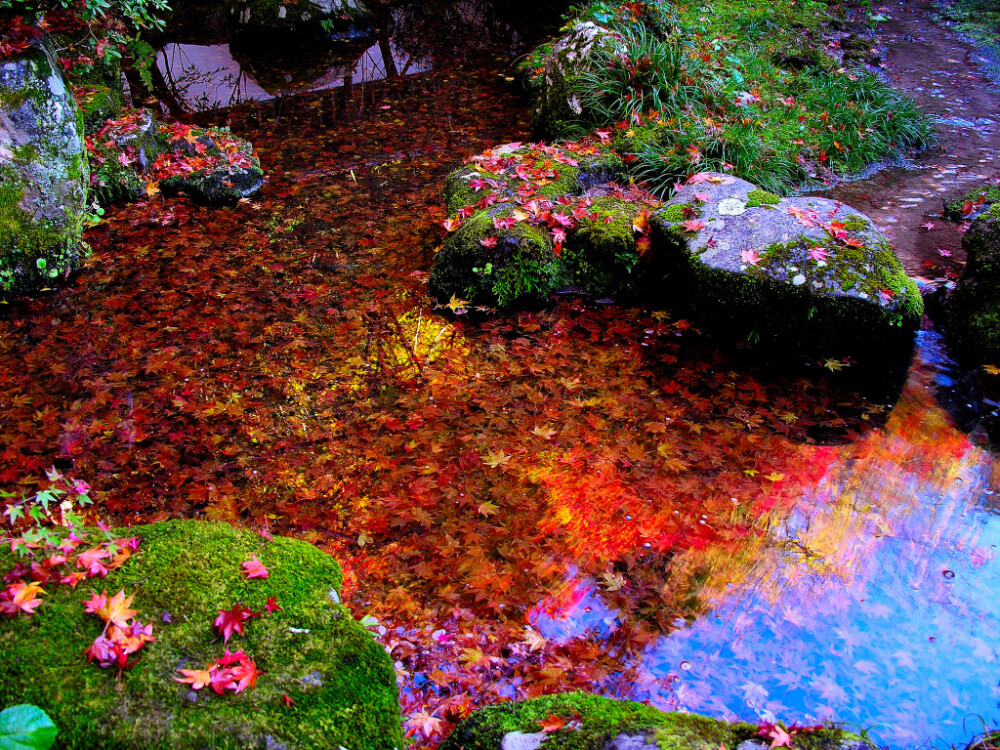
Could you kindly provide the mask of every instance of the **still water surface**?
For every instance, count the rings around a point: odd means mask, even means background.
[[[766,544],[741,579],[713,596],[698,618],[680,619],[628,659],[630,685],[608,681],[603,692],[721,717],[808,723],[833,721],[867,729],[877,741],[897,748],[957,744],[1000,722],[1000,565],[996,560],[1000,534],[1000,461],[960,432],[934,395],[957,377],[936,333],[922,332],[907,383],[886,424],[848,444],[819,449],[815,460],[827,463],[820,481],[806,490],[790,512],[774,521]],[[242,102],[280,100],[288,95],[420,74],[450,64],[445,54],[402,38],[405,19],[394,24],[394,38],[382,38],[353,57],[296,79],[291,73],[270,76],[277,84],[262,85],[248,66],[234,60],[226,43],[195,45],[172,41],[161,48],[157,66],[176,100],[190,110],[214,109]],[[570,567],[563,592],[539,602],[511,602],[549,643],[585,640],[609,649],[627,617],[601,595],[601,582]],[[525,39],[500,23],[489,22],[494,48],[523,52]],[[484,40],[474,23],[466,39]],[[403,690],[409,680],[424,680],[405,671]]]

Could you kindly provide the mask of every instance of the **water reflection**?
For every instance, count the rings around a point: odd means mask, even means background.
[[[168,43],[158,52],[157,67],[166,86],[186,111],[203,111],[224,108],[247,102],[260,102],[296,93],[325,90],[382,80],[391,77],[412,75],[430,70],[431,61],[415,59],[392,42],[372,44],[358,55],[352,54],[348,61],[334,60],[316,70],[317,66],[275,67],[245,58],[235,59],[229,44],[201,45]],[[338,56],[327,54],[320,59]]]
[[[260,102],[295,94],[327,90],[424,73],[436,65],[452,63],[456,57],[504,46],[515,56],[527,50],[544,27],[546,15],[527,29],[518,28],[528,18],[538,18],[539,9],[535,7],[527,17],[508,7],[497,8],[486,0],[468,0],[456,3],[417,3],[375,7],[378,29],[371,39],[356,38],[352,41],[310,40],[295,48],[231,47],[226,24],[215,23],[207,32],[201,25],[201,15],[190,17],[176,13],[161,42],[156,65],[162,97],[182,109],[193,112],[226,108],[247,102]]]
[[[1000,722],[1000,602],[995,593],[1000,585],[997,461],[972,444],[932,399],[942,363],[934,333],[923,333],[920,358],[887,427],[840,451],[818,484],[773,531],[769,546],[727,592],[710,600],[708,614],[655,639],[639,657],[638,697],[666,708],[695,711],[720,717],[796,721],[836,721],[870,729],[873,739],[897,747],[965,743],[973,735]],[[620,613],[603,601],[595,581],[575,580],[559,603],[544,602],[532,611],[531,620],[545,637],[563,642],[587,633],[588,638],[609,639],[620,625]]]

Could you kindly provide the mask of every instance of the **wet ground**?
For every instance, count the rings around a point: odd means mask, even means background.
[[[1000,87],[990,77],[988,56],[939,23],[931,0],[906,1],[877,6],[889,19],[880,24],[873,46],[884,55],[881,71],[886,80],[915,99],[924,111],[937,118],[937,143],[902,166],[886,168],[865,179],[840,185],[828,194],[865,212],[893,242],[910,276],[929,278],[959,271],[964,260],[960,242],[965,227],[941,220],[943,200],[956,197],[986,179],[995,179],[1000,173]]]
[[[301,536],[335,555],[348,569],[343,596],[358,616],[371,616],[396,665],[405,717],[441,719],[443,731],[477,705],[574,688],[747,720],[844,721],[896,749],[961,743],[1000,720],[1000,612],[996,611],[998,461],[941,406],[962,396],[971,376],[954,368],[935,333],[924,332],[909,372],[865,387],[815,362],[793,371],[750,363],[663,310],[625,308],[566,297],[544,310],[473,320],[432,307],[423,286],[443,229],[442,178],[464,157],[501,142],[531,139],[526,109],[511,75],[511,62],[545,32],[532,10],[479,3],[416,3],[385,24],[392,32],[362,48],[371,76],[342,60],[326,71],[279,70],[277,88],[239,64],[267,96],[196,118],[226,124],[254,142],[270,175],[260,198],[223,211],[160,198],[115,210],[89,234],[95,255],[67,288],[11,307],[0,321],[0,482],[28,489],[50,463],[92,484],[102,510],[121,522],[184,516],[226,520]],[[866,211],[893,237],[911,273],[928,276],[959,268],[958,231],[935,219],[942,198],[996,169],[982,160],[997,147],[996,100],[961,41],[930,24],[926,5],[906,2],[884,27],[888,74],[950,120],[939,144],[907,170],[888,170],[836,189],[836,196]],[[418,746],[433,746],[441,735],[415,730]],[[387,60],[420,60],[419,69],[386,68]],[[160,91],[175,113],[184,91]],[[174,42],[210,48],[212,40],[191,36]]]

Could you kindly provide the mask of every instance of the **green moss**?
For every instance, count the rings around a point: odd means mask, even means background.
[[[250,746],[384,748],[403,748],[394,672],[384,651],[341,605],[332,602],[328,593],[341,583],[337,562],[305,543],[279,537],[267,542],[255,533],[224,526],[187,520],[133,528],[142,541],[136,555],[104,580],[92,580],[73,588],[49,585],[37,614],[0,621],[0,647],[6,655],[0,667],[0,704],[27,702],[44,707],[60,728],[61,747],[78,748],[242,748]],[[100,621],[84,613],[82,604],[94,589],[133,594],[142,622],[153,622],[156,641],[146,646],[136,664],[117,681],[114,671],[87,664],[81,653],[100,632]],[[258,611],[272,595],[284,609],[255,619],[246,625],[246,637],[234,636],[228,647],[247,651],[263,672],[255,688],[238,695],[217,695],[207,689],[197,693],[174,681],[178,668],[201,668],[223,654],[223,645],[211,628],[218,610],[242,603]],[[246,580],[239,564],[255,553],[271,572],[267,579]],[[8,569],[13,561],[8,553],[0,553],[0,562]],[[292,710],[282,705],[283,694],[296,701]]]
[[[733,748],[743,741],[756,737],[757,727],[746,723],[731,723],[686,713],[665,713],[650,706],[628,701],[618,701],[583,693],[567,693],[489,707],[478,711],[463,723],[439,746],[441,750],[499,750],[506,734],[513,732],[531,734],[541,732],[540,722],[553,715],[564,719],[571,725],[546,735],[544,746],[560,750],[602,750],[617,735],[643,736],[662,750],[716,750],[721,746]],[[833,749],[843,740],[853,737],[838,728],[829,728],[796,738],[796,746],[810,750]]]
[[[49,285],[50,280],[76,269],[89,250],[80,240],[81,227],[77,221],[68,227],[56,222],[35,218],[25,204],[31,202],[24,183],[15,168],[0,166],[0,299],[12,298]]]
[[[692,204],[687,203],[683,204],[673,204],[666,207],[660,214],[664,221],[672,223],[680,222],[686,219],[685,210],[689,211],[695,211],[696,215],[701,212]]]
[[[521,222],[499,232],[493,224],[493,216],[504,217],[512,213],[513,207],[509,205],[478,212],[466,220],[461,227],[447,237],[442,249],[436,257],[429,282],[430,294],[445,303],[453,294],[473,304],[504,307],[534,304],[545,300],[555,287],[556,262],[551,235],[543,229]],[[485,247],[479,241],[491,237],[498,238],[494,247]]]
[[[752,208],[767,205],[772,205],[776,204],[781,200],[778,195],[762,190],[756,189],[748,192],[747,199],[747,207]]]
[[[640,207],[622,200],[604,197],[595,199],[590,209],[597,217],[583,219],[577,228],[567,234],[565,245],[558,258],[558,285],[575,287],[586,293],[601,296],[630,296],[636,292],[640,281],[639,274],[632,274],[639,262],[640,257],[632,222],[640,213]]]

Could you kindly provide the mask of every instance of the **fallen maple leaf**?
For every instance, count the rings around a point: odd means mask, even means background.
[[[266,579],[269,574],[267,569],[254,553],[251,560],[245,561],[241,564],[248,579],[261,578]]]
[[[184,676],[181,678],[174,678],[177,682],[191,685],[192,689],[199,690],[211,684],[214,671],[218,668],[216,664],[208,664],[204,670],[193,670],[177,669]]]
[[[109,599],[104,591],[99,595],[95,592],[89,601],[84,603],[84,608],[87,613],[97,614],[106,623],[125,629],[129,627],[128,620],[137,615],[138,611],[129,608],[135,595],[126,597],[123,589]]]
[[[705,228],[706,224],[700,220],[694,219],[680,222],[680,225],[685,232],[696,232]]]
[[[553,714],[551,714],[544,719],[537,722],[541,728],[543,733],[551,733],[563,728],[566,724],[566,720]]]
[[[936,223],[932,221],[928,221],[920,225],[921,227],[926,229],[926,230],[930,231],[936,228]]]
[[[244,635],[243,623],[260,613],[255,613],[247,607],[241,604],[236,604],[229,610],[218,610],[218,615],[213,624],[224,638],[224,642],[228,642],[229,638],[234,634]]]
[[[781,747],[792,747],[791,735],[780,725],[767,723],[766,722],[760,725],[757,735],[771,740],[770,750]]]
[[[557,434],[557,431],[553,429],[547,424],[543,426],[534,425],[531,433],[546,440],[550,439]]]
[[[442,720],[432,714],[434,712],[420,711],[410,716],[406,723],[407,729],[407,736],[412,737],[419,731],[425,738],[429,738],[434,735],[442,732]]]
[[[504,465],[508,463],[512,457],[510,454],[504,453],[502,449],[497,449],[499,450],[489,452],[481,456],[484,463],[492,468],[496,468]]]
[[[265,606],[266,611],[270,614],[276,611],[281,611],[282,607],[277,603],[275,597],[272,596],[267,598]]]
[[[0,593],[0,612],[13,615],[19,611],[31,614],[43,601],[37,598],[38,594],[42,592],[42,587],[40,583],[34,582],[26,584],[22,581],[13,583]]]

